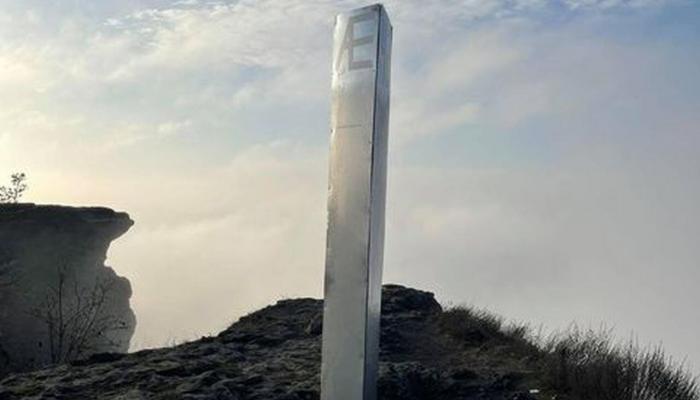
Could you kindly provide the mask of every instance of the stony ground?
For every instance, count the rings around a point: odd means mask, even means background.
[[[97,355],[88,360],[31,373],[11,376],[0,382],[0,400],[29,399],[99,399],[103,400],[174,399],[225,400],[311,400],[319,398],[320,348],[322,302],[314,299],[285,300],[243,318],[221,334],[171,348],[143,351],[127,355]],[[537,399],[529,391],[538,387],[535,362],[519,352],[506,340],[479,336],[457,338],[446,331],[440,321],[443,311],[431,293],[395,286],[385,286],[382,311],[381,364],[379,387],[381,400],[439,400],[468,399],[517,400]]]

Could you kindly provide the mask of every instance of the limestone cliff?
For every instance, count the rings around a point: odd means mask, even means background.
[[[130,307],[131,287],[128,280],[117,275],[112,268],[105,266],[106,255],[111,242],[125,233],[134,224],[128,215],[105,208],[87,208],[26,204],[0,204],[0,375],[9,371],[32,369],[43,365],[85,357],[98,352],[126,352],[136,324],[135,316]]]

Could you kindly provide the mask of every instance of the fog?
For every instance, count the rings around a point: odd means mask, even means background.
[[[443,304],[472,303],[547,329],[565,329],[572,321],[584,326],[610,326],[620,338],[636,337],[640,343],[663,344],[671,355],[700,371],[698,302],[700,215],[700,160],[700,95],[699,6],[681,1],[571,1],[555,2],[519,1],[386,2],[395,28],[385,270],[385,280],[434,291]],[[129,212],[137,224],[111,247],[108,263],[132,282],[138,327],[131,349],[159,346],[216,333],[240,316],[284,297],[321,296],[325,240],[331,25],[333,12],[358,5],[354,2],[232,2],[103,2],[99,5],[48,6],[39,1],[0,4],[0,177],[20,169],[30,175],[27,202],[102,205]]]

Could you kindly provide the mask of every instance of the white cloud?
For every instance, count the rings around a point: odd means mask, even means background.
[[[606,9],[626,7],[632,8],[655,7],[660,7],[665,5],[676,4],[685,2],[685,0],[564,0],[564,3],[569,7],[573,9],[600,9],[604,10]]]
[[[188,119],[183,121],[171,121],[165,122],[158,124],[157,129],[158,134],[162,137],[166,137],[174,135],[181,133],[186,130],[192,126],[192,121]]]

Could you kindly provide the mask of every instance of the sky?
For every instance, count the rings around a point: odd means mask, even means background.
[[[564,329],[574,322],[583,327],[610,327],[621,338],[665,347],[670,355],[700,373],[700,346],[697,341],[700,270],[700,112],[700,3],[694,0],[386,0],[394,28],[386,245],[383,280],[433,291],[444,305],[473,304],[546,329]],[[216,333],[241,316],[285,297],[321,297],[324,259],[330,103],[331,37],[334,13],[368,4],[360,1],[54,0],[0,0],[0,180],[17,170],[28,173],[30,188],[25,200],[38,203],[106,206],[128,212],[137,224],[111,246],[107,263],[132,282],[138,326],[131,349],[159,346]]]

